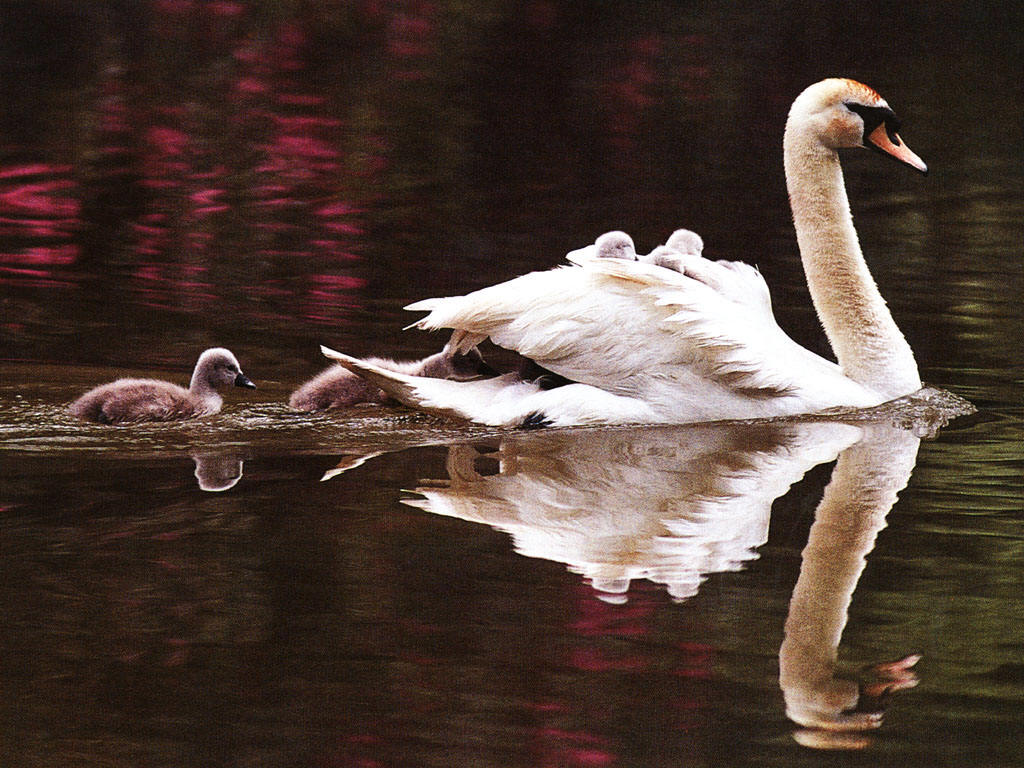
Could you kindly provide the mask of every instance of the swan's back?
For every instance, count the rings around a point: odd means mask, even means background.
[[[820,409],[837,405],[835,395],[870,405],[870,396],[846,381],[836,367],[796,345],[774,324],[765,284],[756,270],[746,265],[724,265],[694,257],[704,262],[700,279],[655,265],[616,259],[585,260],[575,266],[534,273],[460,297],[427,300],[408,307],[431,312],[415,325],[424,329],[452,328],[465,345],[488,337],[497,345],[512,349],[565,378],[621,396],[641,399],[662,415],[661,422],[778,415],[779,408],[807,409],[796,401],[810,398],[810,405]],[[722,286],[709,276],[717,274]]]

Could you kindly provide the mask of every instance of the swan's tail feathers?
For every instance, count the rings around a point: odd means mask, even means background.
[[[418,405],[415,393],[417,377],[413,377],[408,375],[386,369],[366,360],[355,358],[321,345],[320,349],[324,356],[335,361],[353,373],[374,384],[396,399],[403,403],[411,405]]]
[[[431,298],[412,303],[404,307],[405,310],[414,311],[421,311],[432,313],[440,306],[444,306],[446,298]],[[428,315],[406,326],[403,330],[408,330],[414,328],[424,330],[436,330],[442,326],[431,322],[431,314]]]
[[[496,426],[514,423],[516,408],[503,408],[495,402],[507,390],[535,391],[535,386],[526,383],[513,384],[508,376],[468,381],[458,381],[409,375],[386,369],[367,361],[352,357],[321,345],[321,353],[357,375],[376,385],[402,404],[433,414],[469,420],[482,424]]]
[[[412,311],[432,311],[439,303],[443,302],[444,298],[431,298],[429,299],[424,299],[405,306],[404,309]]]

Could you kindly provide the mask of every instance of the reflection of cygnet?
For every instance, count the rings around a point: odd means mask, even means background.
[[[599,236],[594,243],[579,249],[570,252],[565,256],[570,262],[577,263],[594,259],[602,259],[611,258],[632,261],[637,259],[634,242],[629,235],[621,231],[610,231]]]
[[[385,403],[391,398],[375,385],[340,366],[332,366],[298,388],[289,398],[290,408],[308,412],[363,403]],[[467,352],[453,354],[446,350],[418,361],[398,361],[381,358],[367,358],[369,362],[388,370],[420,377],[465,381],[495,373],[484,362],[477,349],[471,349]]]
[[[121,379],[95,388],[84,394],[69,407],[70,413],[76,417],[107,424],[144,421],[165,421],[202,416],[219,412],[224,401],[217,390],[229,386],[255,388],[254,384],[241,372],[238,361],[228,349],[212,348],[204,351],[197,360],[188,390],[169,382],[152,379]]]
[[[650,253],[639,257],[640,261],[684,273],[684,268],[687,258],[701,257],[703,249],[703,240],[699,235],[692,231],[685,229],[677,229],[669,238],[665,244],[656,248]]]
[[[194,474],[201,490],[213,492],[225,491],[235,486],[242,476],[243,460],[237,456],[232,454],[225,455],[208,454],[204,455],[196,455],[192,457],[196,465]]]

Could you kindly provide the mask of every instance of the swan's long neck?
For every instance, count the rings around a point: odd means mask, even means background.
[[[920,388],[921,384],[913,352],[895,323],[865,263],[854,227],[837,151],[823,145],[806,124],[791,117],[785,132],[784,156],[787,184],[802,261],[813,303],[842,370],[849,378],[889,398],[908,394]]]

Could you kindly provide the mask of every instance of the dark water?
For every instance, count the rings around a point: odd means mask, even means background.
[[[163,2],[6,5],[0,30],[0,591],[0,764],[14,766],[423,766],[1018,765],[1024,732],[1024,366],[1024,153],[1020,104],[1024,16],[1011,5],[740,3],[728,10],[671,3]],[[982,412],[935,433],[916,410],[865,421],[500,434],[384,407],[307,418],[283,406],[292,387],[321,368],[319,342],[356,354],[425,355],[442,339],[403,328],[409,300],[464,291],[550,264],[607,229],[627,229],[645,252],[682,224],[702,233],[708,255],[757,263],[772,287],[776,316],[799,342],[827,354],[801,275],[781,171],[781,130],[790,100],[809,82],[840,73],[876,86],[905,121],[901,134],[933,171],[924,179],[864,152],[843,158],[856,222],[871,267],[929,382],[973,402]],[[221,415],[190,423],[119,428],[81,425],[62,407],[89,386],[129,372],[184,381],[200,349],[229,345],[260,389],[231,394]],[[916,667],[877,668],[920,653]]]

